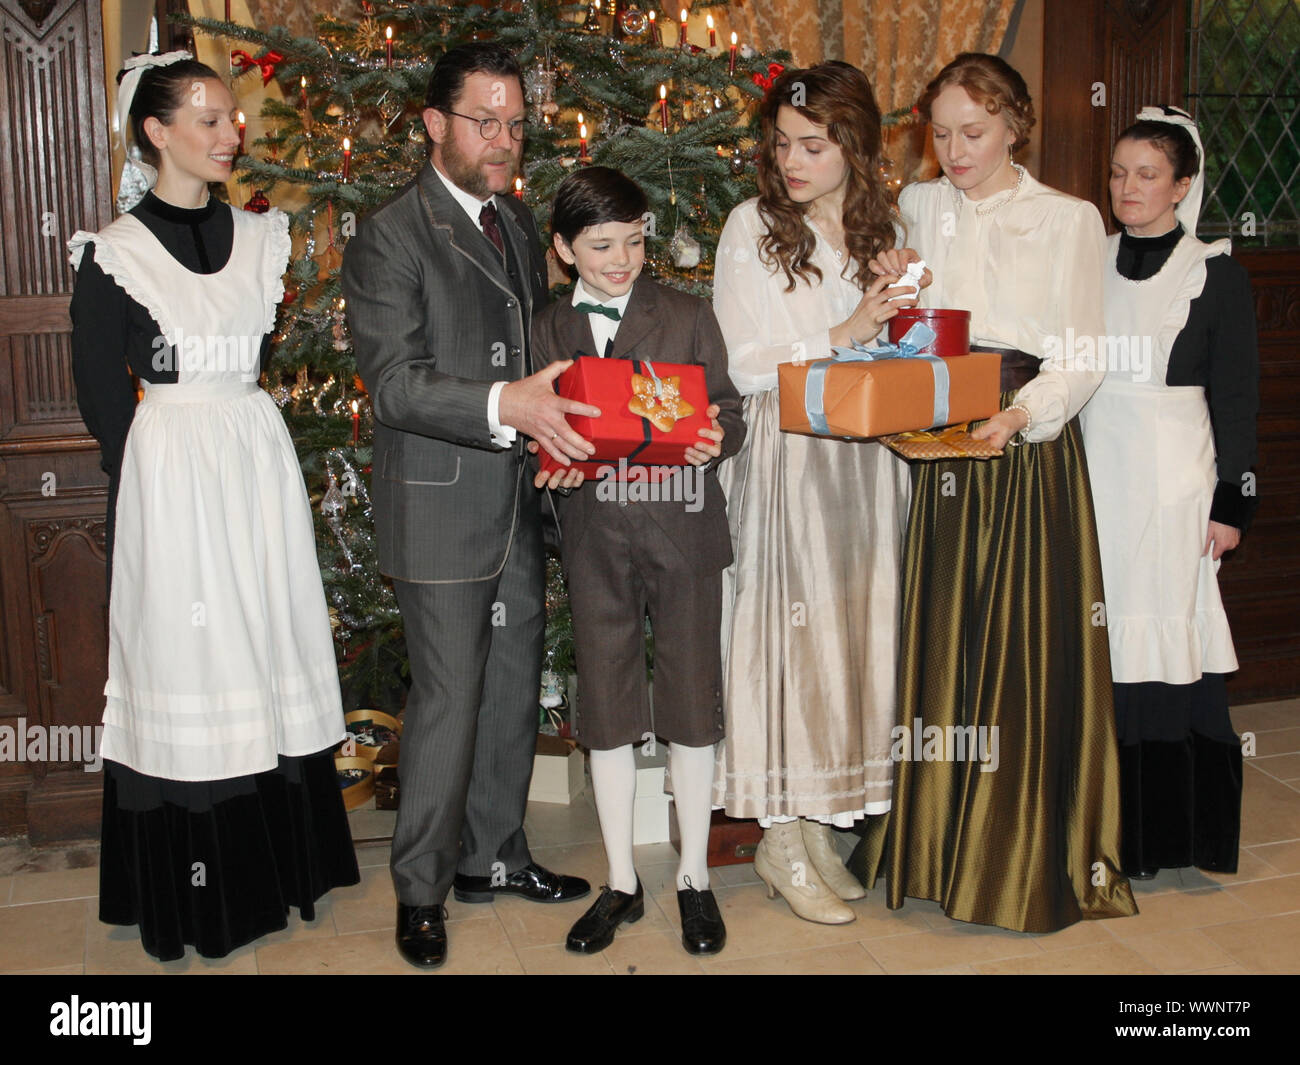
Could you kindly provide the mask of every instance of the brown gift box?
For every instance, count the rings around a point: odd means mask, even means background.
[[[823,405],[829,429],[827,436],[867,438],[933,427],[935,377],[931,363],[925,358],[892,358],[867,361],[832,362],[824,377]],[[947,425],[987,418],[998,412],[1000,404],[1000,355],[996,353],[975,353],[943,359],[950,377]],[[780,430],[815,436],[805,405],[805,386],[810,369],[818,360],[778,365]]]

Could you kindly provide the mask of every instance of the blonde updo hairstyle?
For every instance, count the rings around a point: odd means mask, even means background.
[[[1003,59],[993,55],[981,53],[962,53],[944,67],[926,87],[918,103],[918,110],[928,123],[931,119],[931,108],[936,97],[947,88],[957,86],[965,90],[972,100],[980,104],[991,114],[1001,114],[1015,137],[1012,151],[1018,150],[1028,144],[1030,132],[1035,123],[1033,103],[1023,77]]]

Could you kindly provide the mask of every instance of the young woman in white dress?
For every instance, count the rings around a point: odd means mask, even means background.
[[[908,500],[907,466],[882,444],[781,433],[778,428],[777,364],[830,356],[832,347],[873,340],[898,309],[916,304],[868,273],[868,261],[896,243],[895,212],[879,175],[880,115],[868,79],[849,64],[834,62],[781,74],[763,102],[757,197],[732,210],[719,242],[713,304],[728,347],[730,375],[743,397],[748,436],[738,455],[721,469],[736,558],[724,581],[724,699],[727,733],[719,748],[713,803],[734,817],[759,819],[765,831],[755,857],[755,870],[802,918],[823,923],[852,922],[855,912],[844,903],[865,894],[836,854],[832,827],[846,828],[890,808],[901,541]]]
[[[1224,676],[1238,666],[1217,582],[1220,557],[1237,546],[1254,510],[1255,419],[1258,411],[1258,363],[1253,302],[1247,273],[1230,255],[1230,241],[1200,242],[1195,235],[1204,177],[1199,137],[1190,116],[1176,108],[1146,108],[1116,142],[1111,162],[1110,207],[1124,229],[1109,239],[1105,278],[1107,333],[1125,340],[1129,359],[1112,365],[1081,417],[1092,480],[1106,597],[1121,772],[1124,870],[1131,877],[1150,878],[1160,869],[1193,865],[1221,873],[1237,870],[1242,780],[1242,748],[1230,721]]]
[[[228,180],[237,147],[233,97],[214,71],[181,52],[132,59],[121,81],[118,112],[125,135],[128,123],[148,170],[132,164],[124,175],[125,213],[98,233],[78,232],[68,244],[77,275],[72,302],[74,374],[83,418],[100,443],[110,482],[109,662],[102,750],[105,771],[99,916],[107,923],[140,926],[143,949],[161,960],[180,959],[188,945],[213,958],[285,926],[290,905],[310,921],[316,900],[331,888],[359,880],[330,750],[344,737],[339,685],[308,500],[291,440],[275,403],[257,384],[290,250],[286,215],[238,212],[212,198],[208,184]],[[132,376],[144,384],[138,406]]]

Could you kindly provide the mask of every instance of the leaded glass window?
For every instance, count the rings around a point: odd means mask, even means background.
[[[1204,237],[1232,236],[1235,244],[1265,246],[1300,244],[1300,126],[1300,0],[1191,0],[1188,74],[1190,107],[1198,122],[1206,152],[1206,186],[1199,233]]]

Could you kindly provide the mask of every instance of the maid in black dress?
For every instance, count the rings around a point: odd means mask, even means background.
[[[1125,230],[1109,239],[1104,279],[1107,334],[1125,340],[1130,358],[1113,363],[1081,418],[1090,469],[1104,579],[1121,771],[1122,865],[1127,875],[1146,879],[1162,868],[1193,866],[1224,873],[1237,870],[1242,778],[1242,748],[1230,721],[1224,676],[1238,665],[1217,582],[1220,556],[1237,545],[1257,502],[1251,468],[1255,460],[1258,371],[1255,320],[1248,275],[1232,257],[1227,239],[1205,244],[1195,238],[1204,175],[1198,133],[1188,114],[1173,108],[1145,108],[1114,146],[1110,182],[1111,208]]]
[[[105,768],[100,891],[100,920],[139,927],[144,950],[163,961],[184,957],[186,943],[215,958],[286,925],[289,905],[312,921],[315,902],[331,888],[359,881],[331,750],[345,736],[337,672],[316,556],[310,509],[295,453],[279,410],[257,383],[290,249],[286,215],[237,212],[209,195],[208,183],[228,180],[237,147],[233,99],[214,71],[182,52],[131,59],[121,80],[118,117],[125,136],[128,123],[148,168],[127,164],[118,205],[123,215],[97,234],[78,232],[68,244],[77,278],[72,301],[74,374],[82,417],[99,442],[110,482],[107,544],[110,553],[109,664],[102,750]],[[131,376],[139,376],[145,393],[138,405]]]

